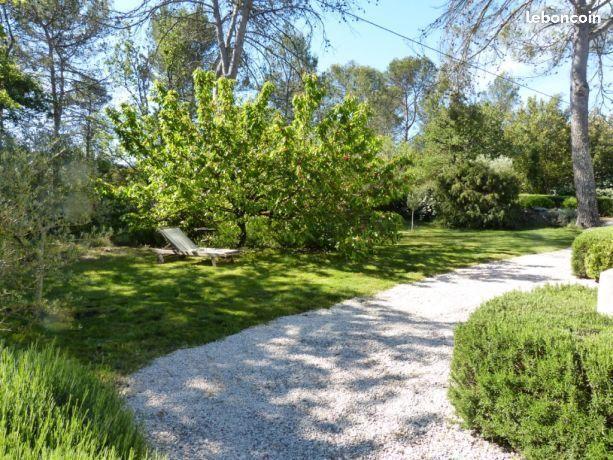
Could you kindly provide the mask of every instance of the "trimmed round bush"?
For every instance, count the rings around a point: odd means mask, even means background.
[[[610,347],[613,342],[613,319],[595,312],[596,290],[576,286],[547,286],[528,293],[512,292],[487,302],[474,312],[466,323],[458,326],[455,332],[455,345],[453,353],[449,396],[465,426],[480,432],[483,436],[520,452],[528,459],[578,458],[607,459],[613,439],[611,419],[613,412],[613,354]]]
[[[51,348],[40,350],[33,348],[15,351],[0,344],[0,458],[39,459],[135,459],[148,457],[145,442],[131,414],[113,388],[104,384],[90,371],[72,359]]]
[[[437,198],[438,214],[444,224],[451,227],[462,228],[501,228],[509,225],[516,216],[519,187],[519,181],[513,173],[505,171],[497,171],[484,162],[478,161],[466,161],[451,166],[437,178]]]
[[[601,272],[613,267],[613,227],[601,227],[585,231],[576,237],[572,245],[572,251],[571,264],[573,272],[577,277],[598,279]]]
[[[551,208],[555,208],[556,206],[555,202],[548,195],[536,194],[519,194],[518,202],[521,207],[525,209],[538,207],[550,209]]]

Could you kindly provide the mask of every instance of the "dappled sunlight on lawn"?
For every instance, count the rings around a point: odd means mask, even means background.
[[[84,361],[125,373],[133,371],[155,357],[180,348],[206,343],[282,316],[330,306],[341,300],[357,296],[367,296],[396,284],[417,281],[425,277],[484,261],[532,252],[553,250],[568,246],[577,232],[571,229],[546,229],[519,231],[455,231],[428,225],[404,232],[398,244],[378,248],[365,259],[352,261],[331,253],[292,253],[273,250],[250,251],[234,263],[224,262],[215,267],[199,260],[186,260],[156,264],[154,255],[146,249],[119,248],[96,253],[72,267],[76,275],[71,284],[54,286],[53,297],[60,299],[70,293],[62,302],[72,319],[69,327],[41,328],[21,319],[11,322],[12,331],[4,334],[9,340],[26,342],[55,340],[57,344]]]

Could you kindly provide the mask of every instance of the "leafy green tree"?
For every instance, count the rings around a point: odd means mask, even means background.
[[[31,75],[24,72],[15,61],[14,53],[15,41],[5,31],[5,27],[9,24],[0,24],[0,133],[5,133],[5,127],[6,121],[16,121],[24,115],[24,109],[32,109],[36,111],[42,111],[44,108],[44,103],[42,91],[36,79]],[[1,6],[6,14],[6,4]]]
[[[97,80],[96,91],[103,87],[95,59],[101,50],[101,38],[108,32],[107,21],[110,11],[108,0],[38,0],[34,2],[25,2],[11,7],[9,22],[14,34],[18,38],[20,61],[24,67],[41,76],[41,83],[49,96],[52,122],[51,131],[56,138],[63,134],[69,134],[75,126],[79,129],[87,115],[79,111],[79,105],[73,96],[77,85],[81,85],[81,90],[85,87],[93,87],[88,81]]]
[[[136,105],[140,113],[146,113],[149,109],[148,97],[155,78],[154,51],[150,49],[145,45],[136,43],[131,37],[130,31],[124,32],[119,39],[107,61],[111,76],[115,85],[126,92],[131,103]]]
[[[595,178],[598,186],[613,188],[613,115],[604,115],[595,111],[590,114],[589,134],[590,144],[590,151],[593,157]]]
[[[310,43],[304,34],[282,33],[273,49],[270,56],[266,58],[264,69],[264,80],[275,82],[275,88],[271,95],[271,102],[287,120],[293,117],[292,106],[293,97],[304,90],[303,75],[316,73],[317,67],[317,59],[309,50]]]
[[[374,210],[385,199],[390,188],[384,165],[378,156],[379,141],[367,127],[368,107],[350,98],[320,114],[324,90],[314,77],[306,77],[304,93],[294,98],[294,119],[288,124],[268,103],[274,86],[267,82],[255,99],[237,105],[234,95],[234,82],[223,78],[216,81],[215,74],[198,71],[195,75],[197,118],[191,118],[188,105],[180,101],[177,93],[158,86],[155,98],[157,113],[140,116],[134,106],[124,105],[121,110],[109,112],[122,146],[136,161],[133,175],[119,191],[137,204],[137,219],[150,218],[153,225],[162,222],[180,224],[190,228],[204,224],[218,226],[229,221],[239,229],[239,245],[246,244],[249,220],[265,217],[280,244],[337,248],[349,252],[360,251],[395,235],[392,221],[376,214]]]
[[[577,225],[584,227],[592,227],[600,224],[596,195],[593,164],[589,151],[589,111],[590,85],[589,74],[600,74],[601,79],[594,82],[602,87],[607,55],[611,53],[612,37],[610,30],[613,25],[613,3],[609,0],[569,0],[553,2],[545,0],[446,0],[442,14],[432,26],[444,29],[450,53],[466,62],[480,57],[490,62],[510,57],[537,66],[546,62],[546,72],[570,62],[570,94],[571,148],[575,188],[578,200]],[[530,17],[542,13],[555,16],[566,15],[584,16],[585,21],[526,21],[526,14]],[[587,20],[587,15],[599,15],[600,21]],[[593,70],[588,73],[588,67],[594,66]]]
[[[509,146],[505,140],[501,120],[496,117],[489,117],[488,104],[468,103],[460,95],[452,94],[448,104],[436,106],[428,115],[427,121],[419,140],[428,155],[436,155],[449,162],[455,162],[482,157],[493,158],[508,155]]]
[[[573,185],[572,159],[570,153],[570,127],[567,113],[561,109],[559,99],[552,99],[548,101],[539,100],[535,98],[529,98],[523,106],[519,108],[506,128],[506,136],[512,144],[515,154],[513,158],[515,167],[522,179],[524,191],[534,193],[552,193],[572,189]]]
[[[511,224],[514,217],[514,213],[519,191],[519,183],[514,173],[509,168],[499,169],[494,168],[489,161],[479,160],[465,161],[448,166],[437,177],[437,204],[442,222],[451,227],[466,228],[500,228]]]
[[[337,103],[347,96],[352,96],[363,102],[367,102],[371,108],[373,114],[369,125],[378,133],[384,135],[393,135],[394,127],[398,125],[399,119],[395,109],[394,95],[387,82],[386,75],[382,72],[372,67],[359,65],[354,62],[350,62],[344,65],[332,65],[324,76],[329,86],[329,97],[332,103]]]
[[[216,55],[215,42],[215,28],[209,21],[203,7],[197,6],[194,10],[189,10],[183,7],[173,9],[166,7],[159,9],[152,18],[151,23],[152,38],[154,47],[153,62],[156,68],[158,78],[163,82],[166,87],[177,92],[182,100],[194,101],[193,72],[198,68],[210,69],[214,67]]]
[[[518,86],[508,79],[511,78],[506,74],[497,77],[489,84],[483,98],[488,101],[504,115],[509,115],[516,109],[520,102],[519,91]]]
[[[436,66],[426,57],[407,57],[400,59],[395,59],[389,64],[385,75],[391,90],[398,121],[394,129],[402,140],[408,141],[410,132],[413,126],[421,120],[422,102],[433,88],[436,80]]]

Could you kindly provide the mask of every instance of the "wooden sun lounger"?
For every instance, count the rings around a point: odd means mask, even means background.
[[[217,260],[223,258],[227,258],[231,259],[240,254],[240,250],[234,249],[213,248],[199,247],[179,228],[163,228],[158,230],[169,244],[170,248],[159,249],[154,247],[153,251],[157,254],[158,263],[164,263],[166,256],[195,257],[200,257],[209,258],[213,266],[217,266]]]

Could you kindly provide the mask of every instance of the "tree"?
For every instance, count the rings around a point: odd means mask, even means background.
[[[400,59],[394,59],[388,66],[386,73],[388,84],[391,88],[399,121],[396,129],[400,134],[401,140],[408,141],[411,129],[420,118],[421,106],[422,101],[433,88],[436,78],[436,66],[426,57],[407,57]]]
[[[192,12],[184,8],[172,9],[165,7],[158,10],[152,18],[151,24],[153,53],[153,61],[157,75],[167,88],[175,90],[183,101],[194,101],[193,74],[196,69],[211,70],[215,65],[216,50],[215,45],[215,30],[201,7],[196,7]]]
[[[128,15],[128,19],[138,19],[133,22],[143,22],[153,15],[156,11],[170,3],[201,7],[205,13],[211,17],[214,26],[217,51],[216,75],[236,79],[242,66],[256,64],[259,56],[269,56],[275,44],[279,44],[278,38],[281,31],[295,35],[301,34],[301,30],[310,29],[323,25],[323,15],[335,13],[342,14],[351,10],[355,0],[198,0],[176,0],[172,1],[143,0],[143,4]]]
[[[40,75],[51,101],[52,131],[56,138],[67,131],[67,118],[82,120],[83,115],[78,109],[78,98],[74,97],[78,86],[81,91],[85,88],[95,88],[97,92],[102,85],[90,85],[91,80],[101,81],[97,75],[93,57],[97,54],[100,39],[105,33],[107,29],[104,24],[109,14],[108,0],[38,0],[21,4],[11,7],[13,31],[19,38],[21,61],[34,72]]]
[[[468,102],[458,95],[453,94],[446,105],[439,105],[428,114],[427,121],[418,140],[428,155],[434,157],[439,157],[443,163],[453,162],[452,163],[476,159],[480,157],[495,158],[507,155],[509,150],[509,146],[504,137],[503,127],[500,118],[489,116],[488,105]]]
[[[125,104],[120,111],[109,111],[122,147],[136,162],[127,186],[119,188],[118,193],[131,199],[138,207],[137,219],[148,219],[155,224],[162,222],[180,224],[190,229],[203,225],[214,226],[230,223],[238,229],[238,246],[248,241],[248,225],[256,219],[265,219],[279,244],[331,248],[355,252],[393,237],[396,232],[389,217],[378,215],[374,210],[385,200],[392,187],[384,165],[378,156],[379,140],[367,126],[368,108],[354,99],[348,99],[326,111],[320,110],[324,91],[314,76],[305,77],[305,92],[294,98],[293,119],[289,123],[268,105],[273,85],[266,83],[255,99],[237,103],[234,94],[235,80],[217,77],[213,72],[197,71],[195,77],[197,118],[191,116],[188,104],[180,102],[177,93],[159,86],[155,97],[156,113],[141,116],[134,107]]]
[[[263,72],[264,80],[275,82],[275,88],[271,95],[271,103],[279,110],[286,119],[291,119],[293,115],[292,106],[293,97],[304,89],[302,75],[315,73],[317,69],[317,59],[309,50],[310,43],[303,34],[293,34],[289,32],[283,32],[278,39],[279,43],[274,46],[270,55],[266,57]]]
[[[496,77],[489,85],[484,95],[484,99],[489,102],[501,113],[504,118],[507,118],[519,104],[520,100],[518,88],[509,78],[507,74]]]
[[[0,295],[8,295],[19,301],[33,302],[38,309],[44,305],[47,277],[60,272],[72,261],[77,249],[70,234],[70,226],[87,222],[89,215],[89,201],[85,192],[89,181],[87,170],[82,163],[64,161],[59,154],[45,150],[28,150],[18,146],[0,150]]]
[[[398,122],[399,118],[395,110],[394,96],[388,84],[384,73],[372,67],[359,65],[354,62],[350,62],[344,65],[332,65],[324,77],[329,87],[329,96],[331,103],[337,103],[343,100],[347,95],[355,97],[359,100],[368,103],[372,111],[372,117],[369,125],[379,133],[385,135],[391,135]]]
[[[38,82],[33,76],[23,71],[17,63],[14,55],[16,44],[8,18],[7,5],[1,5],[0,42],[0,134],[5,134],[6,121],[16,121],[24,115],[24,109],[30,109],[36,111],[42,111],[45,105],[42,91]]]
[[[590,146],[590,151],[593,157],[595,177],[597,185],[604,188],[613,188],[613,115],[604,115],[595,111],[590,114],[589,132]]]
[[[514,151],[513,160],[516,169],[522,179],[524,191],[532,193],[552,193],[570,190],[573,182],[572,163],[570,152],[570,126],[568,120],[568,113],[560,109],[560,101],[556,98],[546,101],[529,98],[525,104],[514,113],[505,129],[505,134]]]
[[[124,31],[107,62],[112,77],[115,84],[122,88],[129,96],[129,100],[138,107],[140,113],[144,114],[148,112],[149,106],[148,101],[148,97],[155,78],[155,69],[153,51],[145,46],[135,43],[128,32]]]
[[[571,10],[565,10],[560,3],[553,5],[545,0],[447,0],[445,12],[433,25],[445,29],[452,47],[464,61],[491,51],[490,56],[508,55],[509,50],[513,52],[515,57],[526,62],[542,61],[544,56],[548,54],[551,68],[569,59],[571,63],[571,139],[574,182],[578,200],[577,224],[583,227],[591,227],[599,224],[599,220],[592,160],[589,151],[589,140],[588,125],[590,89],[587,74],[590,58],[598,65],[603,63],[598,57],[609,53],[612,41],[608,32],[613,22],[613,4],[608,0],[565,0],[564,4]],[[525,19],[540,11],[549,15],[580,15],[587,19],[589,15],[599,15],[602,21],[549,22],[541,21],[529,22]]]

